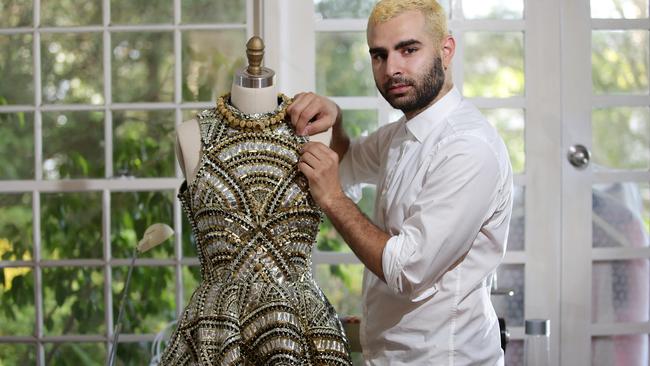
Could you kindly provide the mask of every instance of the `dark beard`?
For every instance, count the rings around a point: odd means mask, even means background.
[[[443,70],[441,57],[437,57],[434,61],[428,73],[425,74],[420,82],[403,76],[397,76],[392,78],[387,82],[380,89],[378,84],[377,86],[380,92],[393,108],[398,109],[405,113],[421,110],[430,105],[433,100],[438,96],[443,87],[445,79],[445,75]],[[415,87],[415,97],[400,101],[393,99],[387,92],[390,87],[395,84],[403,84]]]

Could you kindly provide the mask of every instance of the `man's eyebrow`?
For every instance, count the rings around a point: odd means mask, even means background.
[[[413,45],[418,44],[418,45],[422,44],[421,42],[415,39],[411,39],[407,40],[401,41],[395,45],[394,49],[396,50],[407,47]]]
[[[372,47],[374,48],[370,48],[369,51],[370,54],[385,53],[387,52],[386,48],[382,47]]]

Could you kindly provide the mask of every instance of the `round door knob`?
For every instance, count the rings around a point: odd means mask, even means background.
[[[591,155],[590,151],[583,145],[578,144],[570,147],[568,151],[568,159],[571,164],[575,167],[579,169],[583,169],[587,167],[590,161]]]

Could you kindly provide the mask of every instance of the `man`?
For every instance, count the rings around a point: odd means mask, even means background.
[[[368,22],[367,37],[376,87],[390,104],[404,112],[403,118],[379,129],[363,140],[350,142],[343,130],[340,109],[328,99],[311,93],[298,94],[288,113],[298,133],[311,135],[333,127],[330,148],[316,141],[304,145],[298,166],[308,179],[312,195],[347,243],[365,266],[361,336],[364,358],[369,365],[503,365],[498,321],[490,300],[491,277],[504,255],[512,201],[512,172],[505,146],[495,131],[475,107],[465,101],[453,85],[450,68],[455,49],[455,40],[448,33],[444,11],[435,0],[383,0],[376,5]],[[377,184],[377,195],[374,222],[369,221],[343,192],[360,183]]]

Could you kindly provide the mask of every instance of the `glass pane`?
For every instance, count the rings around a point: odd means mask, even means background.
[[[635,260],[594,262],[592,269],[592,323],[614,323],[621,322],[630,323],[647,322],[650,305],[649,287],[648,278],[650,274],[648,259],[633,259]]]
[[[598,94],[615,93],[637,93],[648,94],[648,84],[649,44],[648,31],[638,30],[621,31],[592,31],[592,74],[594,93]]]
[[[34,179],[34,136],[33,113],[29,112],[20,112],[16,113],[0,113],[0,158],[0,176],[0,180],[29,179]]]
[[[0,253],[0,260],[31,260],[33,231],[32,226],[32,204],[31,193],[13,194],[3,194],[0,194],[0,248],[10,248]]]
[[[41,17],[41,24],[45,26],[68,26],[91,25],[102,25],[102,0],[81,1],[41,0],[41,7],[40,11]]]
[[[129,32],[127,33],[113,33],[112,40],[113,55],[112,64],[113,100],[117,102],[168,102],[173,100],[174,80],[174,65],[173,32]]]
[[[102,33],[77,33],[73,34],[45,33],[41,37],[43,99],[44,103],[69,103],[100,104],[104,103],[103,91],[102,46]]]
[[[511,340],[507,344],[506,348],[505,357],[505,366],[519,366],[524,365],[524,341],[520,340]],[[506,323],[506,326],[509,330],[509,327]]]
[[[245,30],[226,30],[224,31],[191,31],[183,32],[183,100],[188,101],[214,101],[216,97],[230,91],[235,71],[245,65],[246,35]]]
[[[34,280],[32,269],[27,267],[6,267],[0,270],[0,304],[2,304],[2,310],[0,313],[0,336],[30,336],[34,334],[35,330]],[[0,239],[0,253],[7,254],[11,249],[5,239]]]
[[[624,182],[594,185],[592,193],[592,211],[593,247],[625,247],[638,248],[650,246],[648,235],[650,228],[650,201],[648,195],[650,183]]]
[[[32,38],[32,34],[16,34],[14,35],[0,35],[0,48],[4,51],[0,53],[0,78],[3,82],[0,85],[0,105],[13,104],[33,104],[34,98],[33,75]],[[0,19],[4,18],[4,14],[1,18]]]
[[[41,199],[42,253],[43,259],[64,259],[103,258],[102,246],[102,192],[81,192],[79,193],[43,193]]]
[[[648,18],[648,0],[591,0],[591,18],[616,18],[620,19],[625,18],[629,19],[640,18]]]
[[[356,18],[367,19],[369,16],[376,2],[373,0],[314,0],[315,8],[315,12],[317,19],[330,18]]]
[[[523,173],[525,169],[525,134],[524,111],[520,109],[486,109],[480,110],[498,131],[508,150],[514,174]]]
[[[94,365],[98,366],[106,363],[107,353],[106,347],[104,343],[77,343],[68,342],[64,343],[45,344],[45,358],[47,366],[86,365]]]
[[[513,195],[513,205],[511,218],[508,237],[507,246],[507,251],[520,251],[525,249],[525,187],[519,186],[514,186]]]
[[[338,264],[334,265],[320,264],[315,266],[314,276],[316,281],[329,301],[340,316],[345,316],[349,315],[362,316],[361,301],[361,292],[363,272],[363,265],[359,264]]]
[[[464,95],[470,97],[502,97],[520,96],[524,94],[524,44],[522,32],[465,32],[465,48],[464,70],[465,76],[463,88]]]
[[[122,343],[121,338],[116,353],[115,365],[148,365],[152,357],[151,351],[152,343],[150,342]]]
[[[187,257],[194,258],[198,256],[196,248],[196,243],[195,238],[192,232],[192,229],[187,217],[185,210],[183,208],[182,219],[182,242],[181,242],[183,253],[183,257]]]
[[[102,268],[89,268],[61,267],[59,268],[43,268],[43,293],[44,331],[46,335],[93,334],[97,335],[104,334],[105,330],[103,285],[104,287],[104,280]]]
[[[377,92],[373,78],[365,32],[329,32],[316,34],[316,88],[318,93],[329,96],[375,96]]]
[[[83,111],[81,112],[53,112],[43,113],[43,178],[54,180],[58,179],[104,177],[104,113],[97,111]]]
[[[189,266],[191,267],[183,266],[182,269],[182,274],[184,295],[184,299],[183,306],[187,306],[194,292],[198,287],[201,280],[200,269],[198,266]]]
[[[596,366],[619,366],[648,365],[648,334],[641,334],[639,335],[622,335],[606,337],[593,337],[591,347],[591,365]]]
[[[464,17],[467,19],[522,19],[523,17],[524,4],[523,0],[463,0],[462,5]]]
[[[181,2],[182,23],[246,23],[246,0],[185,0]]]
[[[183,121],[188,121],[192,119],[195,119],[197,114],[201,111],[202,111],[202,109],[200,110],[193,109],[189,110],[185,109],[186,110],[182,110]]]
[[[174,111],[116,111],[113,113],[114,141],[113,149],[114,173],[117,176],[156,177],[175,177],[174,163],[175,117]]]
[[[596,167],[620,169],[641,169],[648,170],[650,166],[650,108],[619,107],[594,110],[592,114],[593,154],[593,161]]]
[[[506,327],[518,327],[524,325],[525,272],[523,264],[502,264],[497,269],[497,288],[500,290],[512,290],[512,293],[503,294],[492,293],[492,300],[497,316],[505,319]]]
[[[6,28],[30,26],[33,22],[33,0],[5,0],[0,3],[0,13],[4,15],[0,19],[0,28]],[[0,359],[3,359],[0,353]]]
[[[126,301],[122,322],[122,334],[139,334],[156,333],[164,328],[168,323],[176,318],[175,311],[176,307],[175,300],[175,276],[173,267],[134,267]],[[113,281],[112,285],[113,299],[113,317],[117,322],[122,292],[128,271],[128,267],[113,268]]]
[[[360,136],[366,136],[374,131],[378,128],[378,110],[343,110],[342,114],[344,130],[352,139]]]
[[[142,238],[147,227],[155,223],[163,223],[173,227],[173,192],[167,191],[152,191],[150,192],[119,192],[111,194],[111,234],[112,254],[113,258],[130,258],[136,245]],[[155,258],[172,259],[174,255],[173,239],[168,239],[141,256],[148,258]]]
[[[150,24],[173,23],[173,1],[146,1],[112,0],[110,5],[111,21],[112,24]]]
[[[7,365],[37,365],[36,356],[36,347],[31,344],[0,343],[0,361]]]

